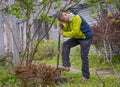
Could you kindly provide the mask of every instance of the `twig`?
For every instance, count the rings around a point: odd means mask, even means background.
[[[6,7],[2,9],[0,9],[0,11],[8,10],[9,6]]]
[[[112,86],[116,83],[115,82],[119,81],[120,83],[120,77],[116,70],[115,69],[111,61],[109,61],[110,63],[110,65],[113,70],[115,74],[118,78],[117,80],[113,82],[113,84],[109,87],[114,87]]]
[[[1,4],[3,0],[1,0],[0,3]]]
[[[66,9],[69,10],[69,9],[74,7],[78,5],[79,4],[81,0],[80,0],[71,6]],[[71,4],[71,3],[70,2],[70,4]]]
[[[120,31],[116,31],[111,34],[107,36],[110,37],[115,34],[118,33],[120,33]]]
[[[99,76],[96,70],[95,72],[98,78],[103,85],[103,87],[105,87],[105,83],[104,82]]]
[[[37,48],[41,40],[42,41],[43,40],[46,35],[47,35],[53,24],[55,22],[56,16],[55,17],[50,26],[48,30],[45,34],[40,40],[38,38],[38,42],[32,55],[33,57],[35,55],[36,51]]]

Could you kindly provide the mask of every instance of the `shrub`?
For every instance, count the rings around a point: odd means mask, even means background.
[[[55,85],[56,80],[59,78],[60,78],[60,72],[53,67],[49,66],[45,66],[47,65],[41,63],[37,64],[38,63],[33,63],[25,66],[23,65],[17,65],[15,68],[15,76],[16,76],[22,81],[23,85],[23,87],[34,87],[38,86],[37,87],[41,85],[43,87],[47,87],[47,85],[51,87],[54,87]]]
[[[0,57],[0,64],[1,66],[5,66],[8,60],[11,59],[12,55],[11,53],[7,53],[1,56]]]
[[[9,87],[14,85],[16,83],[16,79],[18,79],[14,76],[10,76],[12,75],[8,76],[5,76],[0,79],[0,82],[3,84],[0,86],[4,87],[5,86]]]
[[[39,59],[39,60],[47,58],[51,58],[56,55],[56,51],[57,53],[56,49],[57,51],[56,44],[54,41],[44,41],[46,40],[43,41],[40,43],[38,49],[37,47],[37,51],[35,55],[35,59]]]
[[[109,15],[105,16],[107,15],[102,15],[98,17],[97,24],[96,23],[93,27],[94,34],[94,38],[93,43],[98,50],[99,51],[104,55],[104,57],[108,59],[109,57],[110,59],[112,55],[120,55],[120,48],[119,50],[120,44],[120,28],[119,30],[120,24],[120,13],[118,12],[114,13],[110,14],[112,15]]]

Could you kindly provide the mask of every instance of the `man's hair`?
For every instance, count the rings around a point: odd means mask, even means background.
[[[56,16],[56,17],[59,21],[63,15],[63,12],[58,12]]]

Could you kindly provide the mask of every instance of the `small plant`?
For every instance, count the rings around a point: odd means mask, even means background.
[[[6,85],[6,86],[11,85],[11,86],[15,84],[17,78],[14,76],[4,76],[6,77],[2,77],[0,80],[1,84],[2,82],[2,87]]]
[[[6,61],[7,61],[9,57],[12,57],[12,54],[8,53],[5,54],[1,56],[0,57],[0,64],[1,66],[5,66],[6,65]]]
[[[44,64],[40,63],[40,64],[33,63],[26,66],[22,65],[17,65],[15,69],[15,76],[17,76],[23,83],[23,87],[30,87],[37,86],[37,87],[41,85],[43,87],[47,87],[47,85],[51,87],[54,87],[55,85],[56,80],[59,78],[60,78],[60,72],[53,67],[49,66],[47,66]]]
[[[35,59],[38,60],[47,59],[45,58],[49,59],[47,58],[51,59],[54,55],[55,56],[57,52],[56,53],[57,48],[55,48],[56,46],[55,47],[56,43],[53,41],[45,41],[43,40],[38,47],[35,55]]]

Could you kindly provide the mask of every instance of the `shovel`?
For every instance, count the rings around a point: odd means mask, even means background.
[[[59,68],[59,64],[60,52],[60,45],[61,35],[59,33],[58,40],[58,48],[57,61],[57,69],[56,67],[57,71]]]

